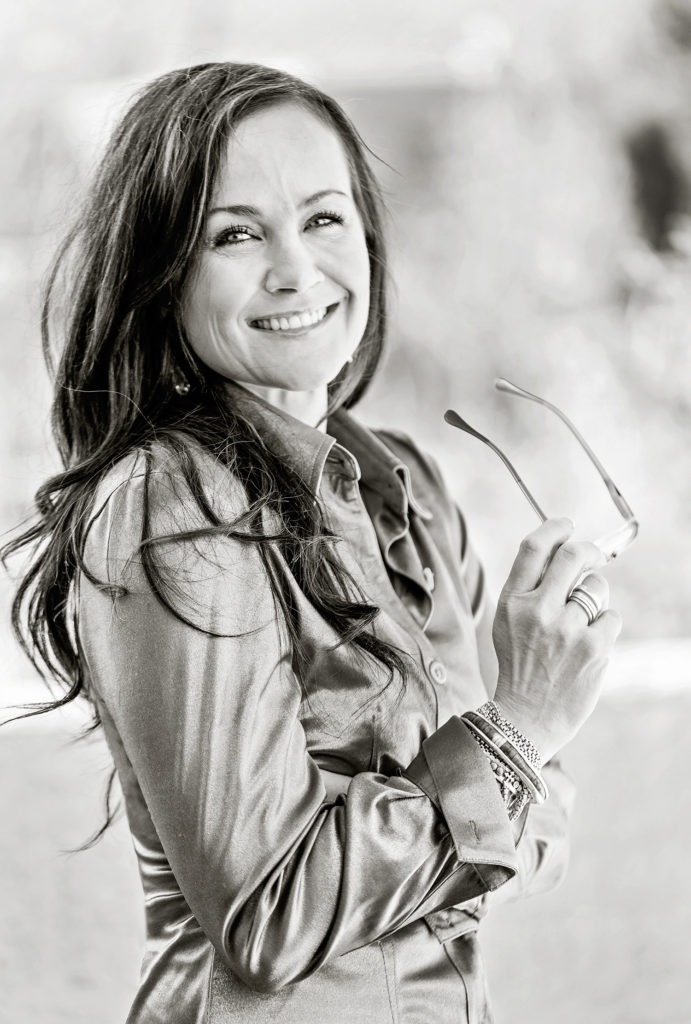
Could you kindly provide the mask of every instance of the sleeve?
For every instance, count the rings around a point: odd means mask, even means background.
[[[553,758],[541,771],[549,792],[548,800],[542,805],[528,805],[518,843],[519,868],[517,874],[491,901],[503,901],[548,891],[560,883],[567,869],[569,857],[569,820],[575,796],[575,785],[564,771],[558,758]],[[480,666],[488,693],[493,696],[497,677],[497,663],[492,640],[492,629],[496,607],[495,601],[488,595],[481,566],[467,539],[467,532],[463,518],[459,511],[462,533],[466,540],[462,558],[470,581],[473,606],[477,610],[474,616]]]
[[[482,564],[473,547],[465,518],[458,507],[434,458],[422,452],[406,434],[382,432],[389,444],[393,442],[410,466],[415,466],[415,477],[420,483],[422,496],[429,491],[436,495],[444,510],[442,520],[447,526],[446,547],[460,554],[458,561],[458,586],[463,588],[467,595],[474,622],[479,664],[487,693],[492,698],[496,687],[498,668],[492,637],[496,603],[488,589]],[[557,885],[566,871],[569,853],[568,824],[575,793],[574,784],[563,770],[558,759],[554,759],[542,769],[551,796],[543,805],[529,805],[515,824],[519,864],[517,875],[492,900],[501,900],[546,891]],[[440,798],[428,788],[428,794],[434,801]]]
[[[550,795],[542,805],[529,804],[526,811],[517,845],[519,864],[517,875],[492,901],[513,899],[550,890],[559,884],[567,869],[569,857],[568,826],[575,795],[574,784],[564,771],[558,758],[554,758],[541,769]],[[463,517],[458,512],[462,534],[465,539],[462,558],[469,583],[474,616],[480,666],[489,696],[494,694],[497,677],[497,662],[492,639],[492,628],[497,604],[488,594],[481,565],[467,539],[467,531]]]
[[[549,792],[548,799],[541,805],[529,804],[518,844],[519,868],[516,876],[504,890],[498,899],[502,900],[549,891],[561,881],[567,869],[569,857],[569,820],[575,796],[575,785],[564,771],[558,758],[554,758],[543,766],[542,773]],[[496,606],[486,593],[481,602],[481,613],[476,619],[476,632],[480,665],[489,694],[493,694],[497,679],[496,660],[492,640],[492,627]]]
[[[498,892],[492,894],[491,901],[501,903],[550,891],[558,886],[564,878],[569,862],[569,820],[575,797],[575,786],[561,766],[559,759],[555,758],[543,767],[542,773],[549,790],[549,797],[544,804],[530,806],[523,833],[518,846],[518,858],[519,862],[517,874]]]
[[[308,751],[299,715],[302,698],[258,546],[235,538],[199,537],[193,542],[172,539],[158,548],[189,624],[185,623],[154,595],[137,553],[144,506],[148,507],[154,536],[198,527],[175,481],[131,477],[111,495],[90,527],[85,555],[91,578],[81,580],[79,635],[94,692],[105,707],[135,773],[147,807],[179,885],[196,919],[230,969],[257,991],[274,991],[317,970],[326,960],[366,944],[435,909],[450,906],[502,885],[516,873],[517,857],[512,831],[487,760],[458,718],[428,737],[407,772],[390,778],[369,772],[355,775],[346,794],[329,803],[318,767]]]

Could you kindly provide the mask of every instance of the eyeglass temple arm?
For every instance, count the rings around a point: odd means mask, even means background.
[[[448,423],[478,439],[488,446],[501,460],[540,519],[544,522],[547,517],[507,457],[493,442],[470,426],[455,410],[447,410],[444,415],[444,420]]]
[[[612,500],[624,518],[635,519],[633,512],[616,485],[604,468],[595,454],[579,431],[566,415],[559,408],[548,401],[523,389],[504,378],[497,378],[494,385],[498,390],[533,401],[549,409],[561,419],[576,438],[589,458],[596,468],[606,486]]]

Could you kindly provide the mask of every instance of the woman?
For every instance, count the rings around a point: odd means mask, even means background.
[[[347,411],[363,393],[379,361],[386,321],[381,198],[357,133],[333,100],[287,74],[258,66],[215,64],[171,72],[145,88],[114,134],[79,223],[62,251],[48,291],[45,324],[49,324],[59,272],[69,263],[66,334],[56,378],[54,429],[66,469],[38,492],[39,522],[12,546],[40,542],[14,612],[39,660],[67,684],[66,701],[85,693],[104,729],[121,782],[146,898],[147,947],[129,1024],[220,1022],[474,1022],[491,1020],[475,933],[493,889],[542,890],[560,879],[566,858],[565,821],[572,792],[553,757],[590,715],[620,622],[613,610],[591,615],[568,596],[579,578],[603,562],[595,545],[571,542],[572,523],[551,519],[524,540],[494,615],[464,525],[433,463],[404,435],[370,431]],[[607,582],[592,572],[586,586],[600,610],[607,602]]]

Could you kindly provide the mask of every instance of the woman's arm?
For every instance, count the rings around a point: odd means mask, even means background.
[[[518,843],[518,873],[492,895],[492,903],[548,891],[561,883],[569,862],[569,819],[575,796],[574,784],[562,768],[559,758],[553,758],[541,771],[549,791],[549,799],[541,805],[530,805],[525,821],[521,825]],[[491,628],[494,610],[493,602],[486,600],[484,613],[478,623],[478,642],[481,665],[490,669],[497,663],[491,640]],[[352,777],[320,768],[320,773],[328,802],[334,802],[339,795],[347,793]],[[496,668],[489,681],[494,685],[496,678]]]
[[[544,805],[529,804],[521,817],[522,826],[518,843],[519,870],[516,876],[491,897],[493,901],[547,891],[559,883],[567,868],[569,856],[568,823],[575,795],[575,785],[562,769],[559,758],[555,757],[541,769],[550,794]],[[479,666],[488,696],[493,697],[496,689],[499,667],[493,639],[493,629],[497,606],[488,588],[482,564],[470,540],[466,521],[449,490],[436,462],[431,456],[420,451],[411,439],[405,435],[386,432],[387,443],[399,449],[410,465],[415,467],[415,478],[422,494],[432,487],[446,508],[445,519],[449,525],[449,547],[458,552],[459,584],[467,594],[474,620]]]
[[[493,902],[546,892],[558,885],[563,878],[569,862],[569,820],[575,797],[575,787],[571,779],[562,769],[560,759],[555,757],[541,769],[549,792],[548,800],[541,805],[528,804],[527,816],[518,844],[519,869],[516,876],[491,898]],[[475,622],[480,666],[488,693],[491,698],[496,688],[498,665],[492,637],[496,603],[488,593],[481,566],[469,543],[463,553],[470,587],[478,612]],[[463,535],[467,536],[465,525],[461,517]]]
[[[301,696],[257,545],[227,538],[168,543],[158,552],[178,586],[174,605],[201,629],[181,622],[154,594],[133,551],[140,536],[145,483],[142,476],[132,478],[114,493],[90,529],[85,560],[93,573],[128,591],[117,597],[82,579],[79,632],[95,694],[119,737],[176,878],[193,914],[228,965],[251,986],[269,992],[309,974],[330,958],[366,944],[435,909],[456,904],[498,886],[514,875],[517,865],[513,834],[486,758],[458,718],[431,735],[404,774],[390,778],[365,771],[353,777],[346,796],[329,803],[323,777],[308,751],[299,716]],[[180,484],[160,475],[152,480],[148,497],[154,535],[197,526],[180,494]]]
[[[174,540],[177,531],[205,526],[178,478],[155,472],[149,484],[133,474],[105,503],[89,529],[85,561],[93,575],[109,582],[105,588],[82,577],[79,630],[93,692],[134,773],[142,797],[181,890],[199,924],[231,969],[252,987],[272,992],[313,972],[328,959],[367,944],[436,909],[458,904],[503,884],[515,874],[518,865],[513,832],[488,760],[462,721],[454,716],[428,736],[401,775],[355,774],[346,794],[329,803],[319,769],[310,755],[300,719],[303,695],[294,674],[290,649],[258,547],[237,537],[198,536],[195,542]],[[588,546],[561,547],[567,535],[563,522],[549,521],[526,540],[507,583],[512,617],[519,602],[518,623],[528,626],[528,643],[515,648],[523,671],[503,677],[505,697],[520,702],[527,691],[535,710],[528,714],[556,751],[577,728],[594,696],[610,640],[605,629],[585,629],[564,605],[568,577],[590,554]],[[171,582],[172,610],[155,595],[138,553],[143,509],[148,508],[152,535],[173,537],[157,549]],[[209,460],[210,488],[221,521],[232,521],[243,508],[244,494],[227,472]],[[535,675],[525,669],[541,652],[547,659]],[[525,593],[510,587],[531,580]],[[537,585],[541,565],[546,581]]]

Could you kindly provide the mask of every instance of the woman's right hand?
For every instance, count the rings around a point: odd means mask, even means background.
[[[614,643],[621,629],[621,618],[614,610],[604,610],[590,626],[584,611],[577,603],[568,601],[569,593],[585,573],[590,573],[587,585],[606,608],[609,588],[604,577],[590,571],[606,563],[602,553],[593,543],[570,541],[574,525],[567,519],[549,519],[525,538],[500,596],[493,628],[493,639],[499,665],[498,683],[494,698],[504,714],[537,748],[546,762],[576,734],[594,709],[600,694],[603,674]]]

